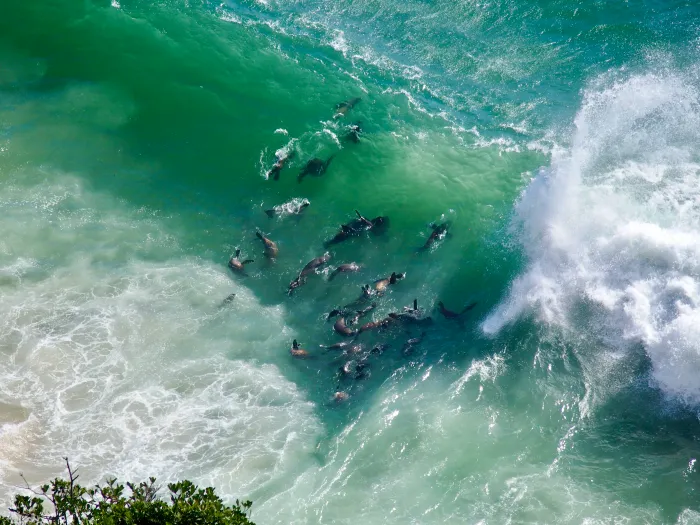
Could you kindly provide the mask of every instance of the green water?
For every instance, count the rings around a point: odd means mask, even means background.
[[[0,5],[0,352],[0,480],[5,507],[22,471],[33,484],[61,473],[62,457],[68,455],[87,481],[114,475],[126,478],[190,479],[215,486],[226,498],[251,498],[255,523],[562,523],[700,523],[696,494],[700,388],[700,205],[698,7],[688,2],[395,2],[391,0],[194,2],[4,0]],[[336,370],[353,357],[319,348],[339,340],[324,315],[359,296],[360,287],[394,271],[407,276],[378,301],[375,320],[416,300],[434,319],[432,326],[361,335],[366,351],[379,341],[393,345],[380,356],[368,355],[369,378],[340,378]],[[315,274],[289,298],[287,284],[357,210],[370,217],[390,216],[387,235],[362,237],[331,247],[331,265],[356,261],[363,271],[328,280]],[[301,216],[269,219],[263,211],[298,197],[312,202]],[[450,235],[428,252],[416,253],[430,234],[430,222],[450,221]],[[296,178],[308,158],[334,156],[324,177]],[[231,274],[226,262],[238,246],[252,262],[245,277]],[[280,149],[296,153],[276,182],[265,177]],[[453,310],[478,302],[459,322],[443,319],[434,307],[440,300]],[[277,261],[265,261],[256,228],[278,243]],[[360,120],[364,132],[358,145],[342,140],[349,124]],[[345,117],[334,119],[335,104],[356,97],[363,99]],[[296,337],[312,358],[295,361],[287,351]],[[407,338],[426,335],[409,356],[400,351]],[[344,404],[331,401],[338,387],[350,396]]]

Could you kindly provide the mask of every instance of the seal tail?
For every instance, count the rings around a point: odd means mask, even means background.
[[[324,166],[324,170],[327,169],[333,159],[335,158],[336,154],[333,154],[325,161]]]
[[[264,241],[264,239],[260,231],[256,231],[256,237],[259,239]]]
[[[330,282],[331,281],[340,273],[340,270],[337,269],[330,273],[327,280]],[[325,242],[324,245],[325,247]]]

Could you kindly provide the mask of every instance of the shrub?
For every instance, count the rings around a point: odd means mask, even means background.
[[[67,461],[68,479],[58,478],[36,490],[29,489],[34,495],[15,495],[12,517],[0,517],[0,525],[44,525],[48,524],[65,525],[255,525],[249,519],[251,501],[238,502],[231,506],[225,505],[212,488],[200,489],[188,480],[167,485],[169,502],[158,497],[159,488],[154,477],[138,484],[128,483],[124,485],[113,479],[92,488],[85,488],[76,483],[78,476]]]

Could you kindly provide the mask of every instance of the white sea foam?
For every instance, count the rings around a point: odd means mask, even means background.
[[[538,173],[518,202],[514,224],[529,258],[529,268],[513,282],[508,296],[481,326],[486,333],[493,333],[524,314],[533,314],[543,323],[586,332],[609,349],[622,352],[641,342],[652,364],[653,381],[667,393],[693,403],[700,402],[700,216],[700,160],[697,155],[697,145],[700,141],[700,109],[697,89],[682,76],[668,72],[635,76],[587,91],[576,121],[570,149],[554,150],[551,167]]]
[[[221,266],[178,256],[171,237],[161,224],[110,199],[84,190],[79,180],[52,172],[49,180],[32,186],[5,184],[0,195],[0,227],[6,233],[0,253],[0,351],[4,363],[0,370],[0,480],[5,506],[22,470],[32,484],[62,473],[60,458],[67,455],[81,470],[85,483],[109,474],[132,480],[154,475],[165,481],[186,477],[221,488],[221,494],[245,495],[292,478],[295,466],[304,461],[319,429],[310,402],[269,363],[293,335],[284,324],[281,308],[261,306],[247,289],[233,284]],[[235,301],[221,308],[222,299],[235,290]]]

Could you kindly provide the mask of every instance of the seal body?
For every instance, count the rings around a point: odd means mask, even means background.
[[[299,358],[308,357],[308,354],[309,355],[307,351],[303,349],[300,348],[298,343],[296,339],[293,342],[292,348],[290,350],[290,354],[295,357],[301,357]]]
[[[437,241],[442,239],[447,235],[450,223],[446,222],[438,225],[436,224],[431,224],[432,231],[429,237],[424,245],[420,249],[420,251],[425,251],[434,245]]]
[[[360,267],[357,263],[353,262],[352,263],[342,264],[340,265],[329,275],[328,280],[330,281],[334,279],[339,273],[345,273],[356,272],[360,271]]]
[[[273,166],[267,173],[268,180],[271,176],[275,181],[279,180],[280,173],[288,160],[292,159],[296,155],[295,151],[291,151],[285,154],[277,156],[277,162]]]
[[[276,258],[278,254],[278,248],[275,242],[266,237],[259,232],[256,232],[256,236],[261,240],[264,246],[264,253],[267,258],[272,259]]]
[[[373,287],[375,292],[379,294],[383,294],[389,286],[394,284],[405,277],[404,273],[398,274],[394,271],[389,277],[378,280],[373,283]]]
[[[275,206],[271,209],[265,211],[269,218],[279,217],[287,215],[300,215],[310,204],[310,200],[303,198],[305,199],[295,199],[283,204]]]
[[[313,158],[307,162],[305,166],[300,172],[298,178],[298,182],[300,182],[308,175],[319,177],[323,175],[327,171],[328,167],[333,159],[335,155],[331,155],[327,160],[323,160],[319,158]]]
[[[228,265],[231,270],[236,273],[245,274],[245,265],[246,265],[255,261],[251,259],[242,261],[239,259],[240,255],[240,249],[236,249],[235,255],[230,258]]]
[[[349,239],[354,236],[358,236],[364,232],[369,231],[376,233],[383,233],[388,225],[388,217],[380,216],[370,220],[361,215],[359,211],[355,210],[358,218],[353,220],[346,224],[341,225],[339,232],[331,239],[323,243],[327,247],[342,242]]]
[[[336,113],[333,118],[338,118],[343,116],[347,114],[355,105],[361,101],[361,98],[357,97],[348,100],[340,103],[336,105],[335,110],[336,108]]]
[[[306,276],[315,271],[317,268],[326,264],[331,257],[330,253],[326,252],[325,254],[312,260],[306,264],[296,279],[291,282],[288,289],[288,294],[291,295],[294,290],[306,282]]]
[[[346,323],[345,317],[339,317],[336,321],[333,328],[334,328],[335,332],[346,337],[352,336],[358,334],[357,330],[354,330],[348,327]]]

